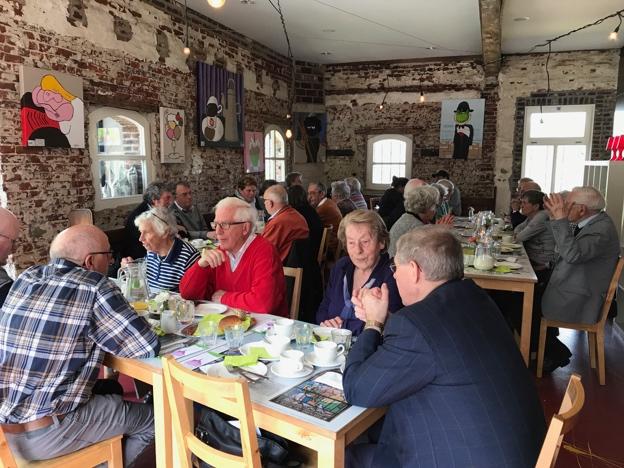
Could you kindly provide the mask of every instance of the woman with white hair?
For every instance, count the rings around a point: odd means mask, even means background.
[[[331,195],[332,200],[336,203],[343,217],[356,209],[354,204],[350,198],[350,189],[348,185],[345,181],[336,181],[331,183],[332,194]]]
[[[164,290],[177,292],[180,281],[184,274],[199,258],[199,252],[189,243],[177,237],[178,230],[175,215],[168,208],[160,207],[155,207],[139,215],[134,222],[140,232],[140,241],[147,251],[146,259],[147,273],[147,280],[149,287],[152,292]],[[122,266],[133,260],[130,256],[122,259]]]
[[[350,199],[354,204],[357,209],[368,209],[367,204],[361,192],[361,184],[359,180],[355,177],[348,177],[343,180],[349,185],[350,193]]]

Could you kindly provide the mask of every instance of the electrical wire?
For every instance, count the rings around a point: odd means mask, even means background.
[[[292,116],[292,112],[294,103],[294,93],[296,83],[295,64],[295,59],[293,54],[289,36],[287,29],[285,19],[281,7],[280,0],[277,0],[277,7],[272,0],[268,0],[269,4],[276,10],[280,18],[283,30],[287,45],[287,51],[289,60],[290,58],[291,68],[291,85],[288,89],[288,114]]]

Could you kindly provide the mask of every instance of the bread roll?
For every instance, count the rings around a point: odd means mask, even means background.
[[[235,325],[238,325],[242,323],[241,319],[238,316],[234,315],[228,315],[221,319],[219,323],[219,329],[222,333],[225,329]]]

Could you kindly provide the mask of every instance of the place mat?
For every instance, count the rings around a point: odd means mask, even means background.
[[[332,420],[351,406],[346,401],[343,390],[331,385],[335,380],[328,377],[323,378],[324,373],[305,381],[291,388],[285,392],[273,398],[271,401],[280,405],[322,420],[328,422]]]

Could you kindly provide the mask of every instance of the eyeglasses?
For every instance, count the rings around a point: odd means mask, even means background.
[[[248,222],[246,221],[243,221],[239,222],[212,222],[210,223],[212,228],[216,230],[219,226],[223,231],[225,231],[229,230],[231,226],[236,225],[244,224]]]
[[[164,224],[168,225],[168,222],[159,216],[154,213],[155,212],[150,212],[151,215],[155,217],[159,220],[163,222]]]
[[[90,252],[88,255],[106,255],[112,257],[114,252],[111,250],[107,251]]]

